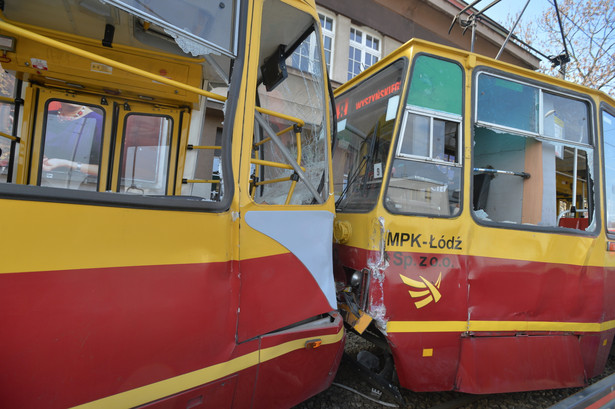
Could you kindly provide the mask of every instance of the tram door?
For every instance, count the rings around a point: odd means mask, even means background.
[[[27,89],[19,155],[24,165],[15,177],[31,186],[3,186],[7,188],[26,188],[52,200],[2,200],[4,212],[28,216],[9,218],[3,228],[21,244],[3,264],[0,289],[3,311],[13,311],[2,321],[14,336],[2,348],[13,352],[3,355],[4,366],[14,375],[14,397],[29,396],[21,387],[34,388],[37,398],[63,408],[108,395],[110,391],[127,391],[230,359],[235,338],[238,292],[227,266],[230,215],[140,207],[159,196],[174,196],[180,189],[182,170],[177,164],[178,147],[190,115],[182,110],[103,96],[32,86]],[[224,396],[231,397],[235,382],[227,383]],[[130,400],[132,395],[128,391],[117,398]],[[153,400],[164,395],[160,393],[143,398]],[[71,390],[71,394],[58,395],[59,390]],[[193,386],[206,383],[198,379]]]
[[[113,144],[112,175],[109,190],[127,194],[172,195],[177,191],[177,174],[181,174],[181,169],[177,169],[178,147],[181,138],[180,131],[182,113],[178,109],[174,109],[132,102],[114,103],[114,107],[117,117],[117,138]]]
[[[265,383],[286,384],[284,379],[296,364],[294,360],[313,362],[320,369],[302,373],[302,382],[319,382],[316,374],[321,371],[331,373],[330,369],[335,361],[336,350],[327,346],[322,334],[338,335],[337,324],[324,314],[337,309],[331,263],[331,243],[333,220],[333,203],[328,197],[327,110],[324,102],[325,84],[322,80],[323,65],[318,47],[318,31],[309,15],[293,9],[286,4],[268,1],[263,4],[260,60],[288,64],[288,75],[276,84],[267,79],[258,86],[254,98],[259,108],[246,114],[245,124],[254,124],[252,139],[245,133],[244,150],[252,154],[242,156],[240,175],[244,188],[239,191],[240,214],[239,247],[242,289],[236,338],[242,342],[262,335],[261,349],[266,350],[273,345],[288,344],[300,334],[302,338],[315,340],[316,344],[308,342],[282,360],[262,362],[259,366],[256,402],[266,402],[273,407],[282,395],[296,401],[303,392],[294,385],[282,391],[265,392]],[[285,51],[286,46],[270,40],[279,38],[297,24],[303,29],[298,38],[285,38],[286,44],[302,41],[296,50],[313,50],[300,58],[298,52],[292,53]],[[311,95],[324,98],[306,98]],[[292,324],[302,322],[300,327]]]
[[[32,143],[24,154],[28,154],[29,172],[23,174],[28,184],[49,187],[96,191],[107,184],[105,164],[109,162],[109,138],[104,138],[103,132],[111,128],[112,113],[106,105],[101,104],[101,98],[86,94],[77,94],[73,92],[37,87],[30,89],[33,99],[37,100],[36,107]]]
[[[177,155],[181,134],[180,129],[183,114],[180,110],[132,101],[122,101],[100,95],[78,94],[74,92],[41,88],[35,88],[38,99],[34,135],[31,153],[29,184],[51,187],[95,191],[105,191],[144,195],[172,195],[176,192],[177,173],[181,174],[181,169],[177,170]]]

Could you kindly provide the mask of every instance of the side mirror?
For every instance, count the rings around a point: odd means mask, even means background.
[[[277,49],[270,57],[266,58],[261,68],[263,83],[265,85],[267,92],[271,91],[287,78],[288,75],[284,55],[286,45],[280,44]]]

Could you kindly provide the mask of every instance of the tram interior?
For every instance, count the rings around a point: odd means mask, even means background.
[[[223,118],[223,101],[208,98],[96,62],[62,49],[47,47],[28,38],[16,38],[16,50],[6,52],[2,62],[3,74],[0,80],[3,97],[16,98],[15,77],[40,91],[27,94],[25,103],[34,111],[34,126],[15,115],[15,102],[0,102],[0,132],[22,139],[19,144],[5,136],[0,136],[0,181],[73,189],[106,191],[143,195],[182,195],[213,202],[221,199],[221,154]],[[226,97],[233,60],[236,14],[236,2],[226,1],[224,6],[212,8],[189,0],[182,0],[182,5],[161,1],[150,2],[135,15],[122,10],[122,4],[132,5],[132,1],[102,3],[98,0],[32,1],[6,2],[3,13],[8,22],[18,24],[35,33],[124,64]],[[100,122],[95,131],[84,118],[82,128],[90,130],[90,136],[81,136],[70,148],[74,154],[63,159],[85,168],[88,154],[77,157],[75,153],[85,149],[97,155],[98,172],[78,174],[74,168],[47,170],[46,165],[54,126],[67,126],[60,107],[62,103],[81,107],[91,121],[95,113]],[[21,150],[32,157],[32,166],[18,174],[16,162]],[[185,37],[168,30],[166,26],[180,23]]]
[[[589,120],[589,107],[586,101],[535,86],[487,74],[479,74],[478,79],[478,101],[474,131],[474,150],[473,161],[475,180],[473,204],[475,217],[497,222],[571,228],[586,230],[591,224],[593,151]]]

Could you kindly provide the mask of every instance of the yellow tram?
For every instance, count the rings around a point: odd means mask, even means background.
[[[4,0],[0,20],[1,66],[9,74],[2,79],[0,107],[0,205],[5,249],[0,274],[0,407],[13,408],[201,407],[206,408],[290,407],[330,385],[342,355],[344,334],[335,299],[331,247],[334,214],[330,153],[331,101],[314,1],[272,0],[169,1],[103,0]]]
[[[338,132],[334,147],[334,179],[337,209],[334,254],[339,297],[346,320],[357,332],[382,339],[393,359],[400,385],[415,391],[457,390],[475,394],[580,386],[603,371],[615,334],[615,155],[615,101],[603,93],[475,54],[413,39],[335,91]]]

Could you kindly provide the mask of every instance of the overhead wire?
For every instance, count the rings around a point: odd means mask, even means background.
[[[588,33],[564,12],[561,12],[562,15],[582,33],[589,39],[591,43],[595,44],[603,53],[604,51],[604,55],[609,57],[614,63],[615,61],[615,56],[612,55],[599,44],[595,41],[593,36]],[[555,6],[556,7],[557,7],[556,2],[556,0],[547,0],[550,4]]]
[[[615,56],[611,55],[599,44],[580,26],[565,13],[561,11],[561,15],[570,22],[581,32],[595,45],[602,51],[603,51],[605,56],[608,56],[615,63]],[[511,39],[518,44],[526,48],[532,52],[547,60],[551,61],[552,56],[550,56],[533,46],[529,44],[514,34],[512,34]],[[503,29],[507,32],[506,28],[493,21],[486,20],[485,23],[486,23],[494,28],[498,28]],[[549,4],[555,7],[556,0],[547,0]]]

